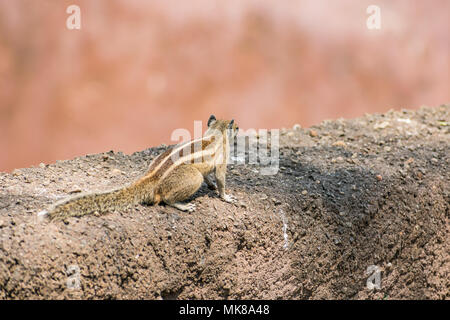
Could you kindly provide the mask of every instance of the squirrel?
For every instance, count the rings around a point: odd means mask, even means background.
[[[52,220],[61,220],[71,217],[79,217],[92,214],[97,215],[103,214],[117,210],[127,209],[139,203],[156,205],[162,202],[183,211],[191,212],[195,211],[195,204],[181,202],[191,197],[200,187],[204,181],[210,189],[218,189],[219,195],[222,200],[231,203],[237,202],[234,196],[225,194],[225,180],[230,147],[229,143],[237,134],[239,129],[233,120],[219,120],[212,114],[207,122],[208,128],[201,138],[178,144],[162,153],[152,161],[146,174],[130,185],[104,192],[83,194],[56,202],[49,208],[38,213],[38,216],[47,216]],[[217,188],[209,175],[214,172]]]

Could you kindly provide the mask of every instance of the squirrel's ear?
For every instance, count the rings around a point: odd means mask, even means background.
[[[232,119],[229,124],[228,127],[229,128],[231,129],[232,128],[234,123],[234,119]]]
[[[216,117],[213,115],[211,115],[207,123],[208,127],[211,127],[209,126],[213,123],[212,122],[216,120]]]

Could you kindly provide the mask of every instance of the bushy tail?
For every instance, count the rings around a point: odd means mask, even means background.
[[[94,214],[97,215],[129,208],[140,202],[141,200],[134,191],[132,186],[127,187],[99,193],[81,194],[71,198],[62,200],[54,204],[47,210],[42,211],[38,213],[38,216],[47,216],[51,219],[60,220],[70,217],[77,217]]]

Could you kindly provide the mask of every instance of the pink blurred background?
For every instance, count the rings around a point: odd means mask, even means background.
[[[449,102],[450,0],[395,0],[342,0],[338,1],[310,0],[295,1],[211,0],[170,1],[118,0],[0,0],[0,172],[86,154],[114,150],[130,153],[163,143],[169,144],[172,131],[177,128],[193,129],[193,120],[206,121],[210,114],[225,118],[234,118],[241,128],[270,128],[289,127],[296,123],[307,126],[338,117],[356,117],[368,112],[383,112],[389,109],[417,108],[423,105],[434,106]],[[366,27],[367,7],[373,4],[381,7],[381,30],[370,30]],[[66,29],[67,6],[77,4],[81,10],[81,30]]]

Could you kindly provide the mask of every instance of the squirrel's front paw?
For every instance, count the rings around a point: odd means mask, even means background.
[[[234,196],[225,194],[221,197],[223,201],[230,203],[236,203],[237,201],[237,200]]]

